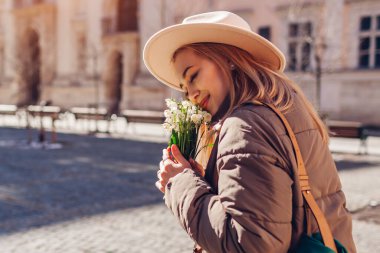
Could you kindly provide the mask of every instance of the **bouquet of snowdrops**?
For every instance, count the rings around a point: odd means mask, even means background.
[[[198,134],[199,128],[202,124],[209,124],[211,120],[211,115],[207,112],[202,110],[199,106],[192,104],[189,100],[177,101],[174,99],[165,99],[168,109],[164,111],[165,119],[163,126],[166,131],[171,134],[169,142],[169,148],[172,144],[176,144],[180,150],[183,156],[188,160],[191,158],[195,159],[198,153],[202,148],[202,146],[199,150]]]

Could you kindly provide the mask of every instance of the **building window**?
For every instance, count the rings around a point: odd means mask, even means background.
[[[271,39],[271,28],[268,26],[264,26],[266,27],[260,27],[258,30],[259,35],[260,35],[270,41]]]
[[[3,83],[4,79],[4,66],[5,62],[4,60],[5,56],[4,47],[1,43],[0,48],[0,87]]]
[[[293,23],[289,24],[288,31],[288,69],[291,71],[306,71],[310,69],[311,57],[311,40],[313,29],[311,22],[304,22],[302,23]]]
[[[86,45],[87,45],[86,37],[84,33],[79,33],[77,36],[77,70],[80,75],[85,75],[87,66],[87,54],[86,56],[87,49]]]
[[[367,17],[362,17],[361,19],[360,30],[363,31],[367,31],[371,29],[371,17],[365,16]]]
[[[118,30],[119,32],[132,31],[136,31],[138,28],[138,16],[137,18],[138,5],[137,0],[130,0],[126,1],[124,0],[120,0],[118,6]]]
[[[375,16],[365,16],[361,17],[360,22],[359,40],[358,67],[366,69],[371,68],[380,68],[380,15]]]
[[[35,4],[40,4],[45,2],[45,0],[14,0],[13,4],[14,8],[22,8],[31,6]],[[51,0],[47,1],[50,2],[51,2]]]
[[[24,1],[22,0],[14,0],[13,4],[14,8],[20,8],[24,7]]]

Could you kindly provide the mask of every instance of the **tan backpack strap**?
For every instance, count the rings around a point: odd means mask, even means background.
[[[303,197],[310,209],[317,222],[324,244],[328,247],[337,252],[336,246],[334,240],[331,230],[325,217],[323,213],[317,204],[310,190],[310,186],[307,173],[299,147],[298,143],[290,125],[282,113],[276,108],[272,105],[254,101],[255,104],[264,104],[275,112],[279,117],[285,126],[293,146],[295,153],[297,161],[298,171],[298,179],[300,184],[301,190]]]

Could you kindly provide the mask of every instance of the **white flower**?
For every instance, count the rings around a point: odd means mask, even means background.
[[[168,118],[172,117],[172,112],[170,110],[166,110],[164,111],[164,115],[167,119]]]
[[[207,111],[203,111],[200,107],[194,104],[190,100],[178,101],[174,99],[165,99],[166,104],[168,108],[164,111],[165,121],[163,125],[164,129],[172,134],[169,141],[169,146],[173,143],[177,143],[182,149],[184,155],[188,158],[193,155],[195,150],[197,150],[197,143],[196,139],[191,141],[188,140],[192,138],[197,135],[199,126],[204,123],[208,124],[211,120],[211,115]]]
[[[169,109],[170,107],[170,110],[173,110],[178,108],[177,102],[175,100],[171,99],[165,99],[166,104]]]
[[[181,112],[178,108],[174,108],[174,107],[170,109],[172,116],[175,116],[181,113]]]
[[[183,121],[187,118],[186,117],[185,114],[181,111],[179,109],[176,115],[177,115],[178,122]]]
[[[189,109],[191,114],[195,114],[199,111],[198,110],[197,106],[193,105],[190,110],[190,107]]]
[[[197,125],[201,123],[202,121],[203,116],[200,114],[195,114],[191,115],[191,121]]]
[[[172,99],[165,99],[166,104],[169,109],[170,107],[170,105],[172,101]]]
[[[210,113],[206,112],[203,112],[203,122],[205,123],[209,123],[210,122],[212,117]]]
[[[187,109],[192,107],[192,103],[188,100],[183,100],[181,104],[182,104],[183,108],[187,110]]]
[[[170,125],[173,125],[174,124],[173,119],[174,118],[168,118],[166,119],[165,119],[164,123],[166,123]]]
[[[167,131],[170,132],[172,129],[171,124],[170,124],[166,122],[162,124],[163,128]]]
[[[198,124],[197,121],[198,119],[196,114],[192,114],[194,115],[190,115],[192,116],[190,117],[192,122],[196,124]]]

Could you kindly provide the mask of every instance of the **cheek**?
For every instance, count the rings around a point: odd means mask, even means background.
[[[211,102],[210,105],[212,105],[212,113],[216,113],[216,112],[222,104],[228,93],[228,87],[221,82],[221,80],[219,80],[220,82],[216,85],[214,85],[210,91],[210,93],[212,96],[212,101],[209,102]]]
[[[215,103],[216,102],[218,107],[221,106],[221,105],[223,102],[227,93],[226,92],[224,89],[225,88],[220,87],[218,91],[217,90],[216,99]]]

